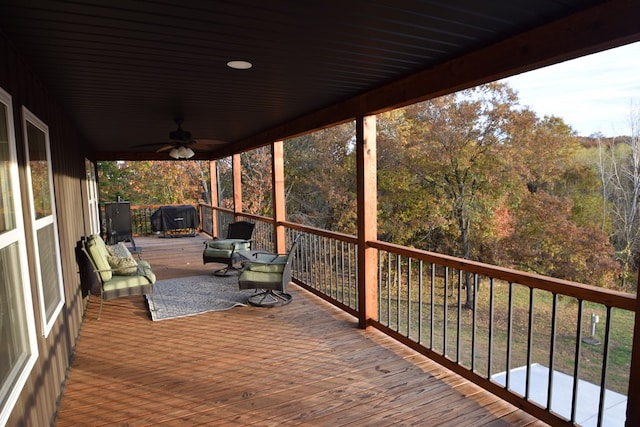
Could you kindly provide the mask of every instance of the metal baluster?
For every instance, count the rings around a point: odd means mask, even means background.
[[[377,254],[378,281],[377,285],[378,289],[378,296],[377,294],[378,302],[378,319],[382,319],[383,315],[382,307],[382,283],[383,279],[382,270],[382,253],[380,250]]]
[[[487,378],[490,378],[492,373],[492,367],[493,345],[493,337],[494,315],[494,278],[490,278],[490,284],[489,307],[489,319],[488,342],[488,350],[487,373]]]
[[[605,331],[603,347],[603,361],[600,388],[598,415],[598,419],[597,426],[600,427],[603,425],[604,412],[605,410],[606,384],[608,369],[608,360],[610,340],[610,333],[612,310],[611,306],[607,306],[607,317],[605,327]]]
[[[430,297],[430,329],[429,348],[433,350],[434,328],[434,321],[435,303],[434,299],[435,295],[435,272],[436,266],[432,263],[430,264],[431,272]]]
[[[406,336],[409,337],[411,336],[411,292],[412,288],[411,277],[411,269],[412,271],[411,265],[412,265],[411,261],[411,257],[408,257],[407,262],[407,325]]]
[[[423,261],[419,259],[418,270],[418,330],[418,343],[422,345],[423,323]]]
[[[443,314],[443,346],[442,355],[445,356],[447,355],[447,342],[448,336],[447,332],[448,328],[448,284],[449,272],[448,267],[445,267],[444,286],[444,296],[443,301],[444,299]]]
[[[571,412],[570,421],[575,424],[577,408],[577,396],[580,368],[580,360],[582,337],[582,329],[583,307],[583,300],[579,299],[578,302],[578,317],[577,322],[576,343],[574,365],[574,373],[572,393]]]
[[[397,280],[396,301],[397,299],[396,308],[396,326],[395,330],[399,333],[400,327],[400,317],[401,295],[401,284],[402,280],[401,265],[401,256],[397,254],[396,259],[396,274]]]
[[[508,389],[510,388],[510,381],[511,359],[512,328],[513,316],[513,283],[509,282],[508,309],[507,341],[506,358],[506,375],[505,388]]]
[[[473,301],[472,324],[471,352],[471,371],[475,373],[475,365],[476,343],[477,314],[477,301],[479,282],[479,278],[475,272],[473,281],[474,285],[473,292]]]
[[[320,274],[320,263],[318,258],[319,248],[318,248],[320,236],[315,235],[313,243],[313,258],[312,256],[313,261],[314,287],[317,290],[321,290],[321,284],[319,276]]]
[[[322,260],[323,258],[321,271],[322,277],[321,281],[322,285],[322,290],[325,295],[331,296],[330,288],[328,292],[327,289],[329,284],[327,281],[328,255],[327,246],[326,241],[327,243],[327,237],[321,237],[321,246]]]
[[[332,239],[333,255],[331,258],[332,266],[332,278],[335,290],[335,297],[338,301],[343,302],[343,299],[340,290],[339,283],[339,264],[338,259],[339,255],[338,242],[336,239]]]
[[[354,264],[350,263],[350,265],[354,265],[354,275],[353,277],[355,278],[353,287],[354,291],[354,298],[353,303],[357,308],[358,298],[359,300],[358,280],[357,280],[359,268],[357,262]],[[357,245],[354,245],[354,255],[353,259],[357,261],[358,255],[358,251],[359,249]]]
[[[554,292],[552,303],[552,319],[550,343],[549,370],[548,382],[547,399],[547,410],[551,410],[552,403],[553,385],[553,373],[555,369],[555,357],[557,326],[557,309],[558,295]]]
[[[526,371],[525,394],[525,399],[529,401],[530,393],[531,371],[531,360],[533,337],[534,308],[534,289],[529,287],[529,308],[527,348],[526,361]]]
[[[391,317],[391,255],[392,254],[388,253],[387,262],[387,326],[390,327],[391,325],[390,321]]]
[[[460,351],[461,353],[460,345],[460,341],[462,322],[461,309],[462,311],[462,297],[461,299],[462,291],[462,284],[463,274],[462,270],[458,270],[458,281],[457,279],[458,284],[457,289],[458,293],[457,300],[457,341],[456,348],[456,363],[460,363]]]
[[[341,253],[340,260],[340,269],[341,281],[340,279],[341,285],[341,292],[342,296],[341,298],[342,302],[346,304],[346,299],[347,299],[346,295],[345,286],[345,261],[344,263],[345,255],[345,245],[344,241],[340,241],[340,255]]]

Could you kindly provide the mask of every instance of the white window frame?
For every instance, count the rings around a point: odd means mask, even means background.
[[[33,237],[32,242],[34,249],[34,266],[36,273],[36,278],[39,297],[43,332],[44,337],[48,336],[65,303],[65,296],[63,283],[61,261],[59,237],[57,224],[55,194],[53,183],[53,177],[48,126],[23,105],[22,110],[26,165],[27,186],[28,198],[30,202],[30,217],[33,227]],[[43,218],[36,219],[35,207],[33,203],[34,198],[29,155],[29,144],[27,132],[27,123],[31,124],[44,133],[48,170],[49,189],[51,200],[51,214]],[[49,319],[46,314],[46,305],[41,273],[41,262],[38,250],[38,242],[37,231],[49,225],[53,228],[54,240],[56,275],[58,282],[59,301],[52,312]]]
[[[95,164],[88,159],[85,159],[86,176],[88,208],[90,227],[90,234],[99,234],[101,228],[99,216],[99,206],[97,182]]]
[[[13,196],[13,207],[15,215],[15,227],[11,230],[0,233],[0,250],[17,243],[20,265],[14,266],[19,268],[22,281],[23,307],[26,319],[26,327],[28,339],[28,349],[21,362],[15,365],[21,367],[10,373],[7,379],[6,385],[0,392],[7,395],[6,402],[0,409],[0,425],[5,425],[16,404],[22,390],[29,377],[38,357],[37,337],[28,266],[24,262],[27,258],[25,233],[21,203],[21,197],[17,162],[12,97],[0,87],[0,103],[4,104],[7,110],[7,129],[9,144],[9,154],[11,185]]]

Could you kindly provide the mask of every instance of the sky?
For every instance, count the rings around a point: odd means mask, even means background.
[[[632,109],[640,115],[640,42],[594,54],[507,78],[502,80],[518,92],[520,103],[529,107],[540,116],[553,115],[560,117],[581,136],[587,136],[598,133],[611,137],[631,134],[630,119]]]

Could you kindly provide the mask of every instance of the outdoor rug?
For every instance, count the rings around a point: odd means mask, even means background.
[[[253,290],[238,290],[237,276],[219,277],[212,275],[206,275],[156,281],[154,288],[153,295],[146,295],[147,300],[152,319],[156,321],[191,316],[212,311],[227,310],[237,306],[246,306],[247,298],[256,292]]]

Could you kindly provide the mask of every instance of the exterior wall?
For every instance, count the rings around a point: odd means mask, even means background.
[[[29,199],[26,195],[27,178],[25,168],[25,151],[22,120],[22,106],[26,107],[48,126],[51,150],[51,161],[54,177],[54,188],[65,298],[65,304],[47,337],[43,336],[39,296],[33,266],[29,272],[38,344],[38,359],[8,420],[8,426],[41,426],[50,425],[55,415],[58,401],[63,389],[66,374],[80,329],[87,300],[82,297],[75,258],[75,243],[88,229],[84,157],[90,157],[78,134],[66,117],[61,106],[52,99],[32,69],[12,47],[9,42],[0,31],[0,86],[12,96],[12,102],[23,212],[30,212]],[[31,243],[34,231],[25,213],[25,227],[26,241]],[[24,265],[31,265],[36,249],[27,243],[27,255],[30,262]]]

